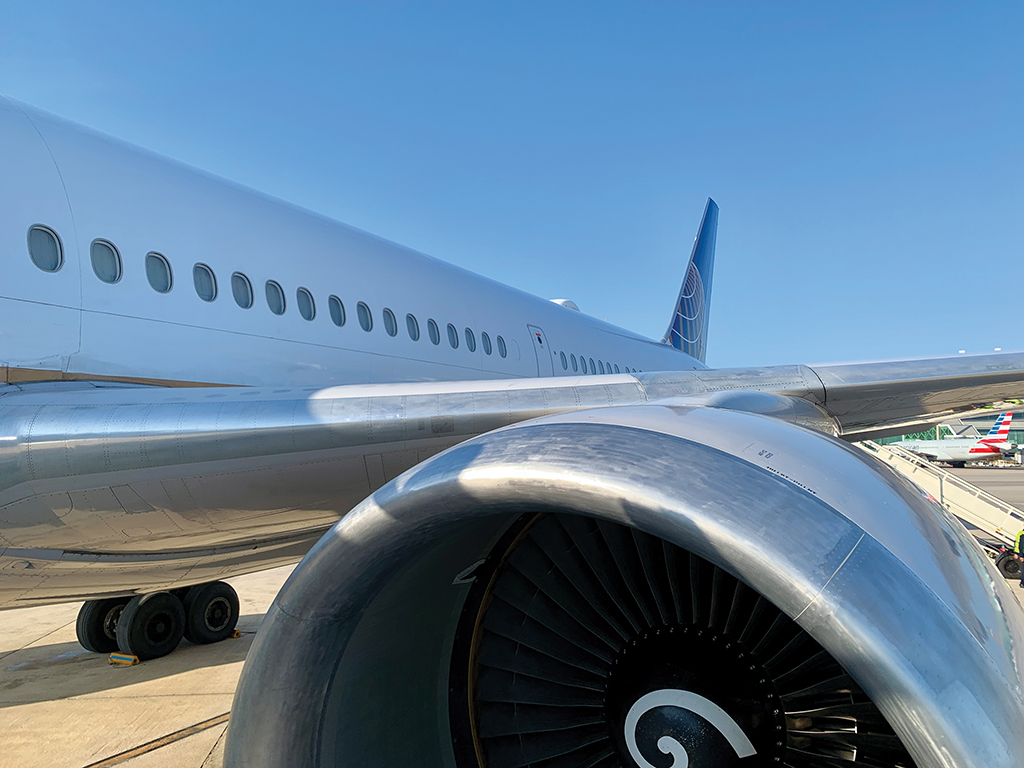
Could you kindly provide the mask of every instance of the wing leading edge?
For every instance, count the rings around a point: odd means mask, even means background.
[[[296,535],[314,538],[369,494],[424,459],[476,435],[543,416],[618,406],[685,403],[765,414],[851,440],[903,431],[1024,393],[1024,354],[838,366],[794,366],[492,381],[348,386],[317,391],[245,388],[164,389],[144,387],[61,390],[11,385],[0,398],[0,434],[6,436],[0,458],[0,578],[0,608],[83,597],[165,589],[253,571],[301,553]]]

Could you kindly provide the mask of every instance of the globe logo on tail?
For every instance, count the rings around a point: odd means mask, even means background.
[[[680,296],[672,331],[674,335],[678,336],[679,344],[672,344],[682,351],[701,360],[701,350],[705,320],[705,292],[702,278],[696,266],[691,262]]]

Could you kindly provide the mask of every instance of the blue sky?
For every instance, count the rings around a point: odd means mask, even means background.
[[[706,196],[713,196],[721,208],[708,363],[723,366],[915,357],[1024,348],[1020,303],[1024,224],[1024,7],[1019,3],[642,3],[243,3],[35,2],[0,5],[0,92],[540,295],[572,298],[588,313],[659,339],[664,332]]]

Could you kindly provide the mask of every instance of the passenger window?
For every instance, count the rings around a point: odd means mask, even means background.
[[[146,255],[145,264],[145,268],[148,282],[155,291],[162,293],[166,293],[170,291],[172,286],[172,274],[170,265],[166,258],[160,254],[152,252]]]
[[[465,338],[467,346],[470,352],[476,352],[476,341],[475,336],[472,330],[468,326],[465,330]]]
[[[605,371],[604,365],[602,361],[598,360],[598,363],[599,373],[603,375]]]
[[[279,284],[274,281],[267,281],[265,285],[265,293],[268,306],[275,315],[283,315],[286,310],[286,303],[284,291]]]
[[[559,352],[560,360],[564,371],[568,369],[568,365],[566,356],[564,352]]]
[[[217,295],[217,286],[215,276],[211,268],[206,265],[201,263],[196,263],[193,268],[193,274],[194,286],[198,296],[203,300],[207,302],[213,302]]]
[[[398,331],[397,322],[394,314],[391,309],[385,308],[382,313],[385,329],[387,334],[392,337],[396,336]]]
[[[507,355],[507,348],[504,340],[502,336],[498,335],[496,338],[498,352],[500,357],[505,358]]]
[[[239,272],[234,272],[231,277],[232,294],[235,301],[238,306],[244,309],[252,308],[254,301],[254,296],[252,286],[247,276]]]
[[[492,355],[492,348],[491,341],[489,335],[485,332],[481,332],[481,340],[483,349],[486,355]]]
[[[592,375],[596,375],[596,371],[595,362],[593,358],[589,358],[589,366],[590,372]]]
[[[418,341],[420,337],[420,331],[417,318],[411,313],[406,316],[407,329],[410,339],[414,341]]]
[[[118,282],[122,275],[122,265],[120,256],[113,244],[107,241],[98,239],[93,241],[90,247],[90,257],[94,272],[101,281],[111,284]]]
[[[296,294],[298,310],[300,314],[305,320],[310,321],[314,319],[316,313],[315,302],[313,297],[309,290],[303,287],[299,287]]]
[[[456,328],[451,324],[447,324],[447,332],[448,338],[450,345],[453,349],[457,349],[459,345],[459,339],[458,334]]]
[[[570,354],[570,361],[573,372],[578,372],[578,368],[576,358],[574,354]]]
[[[580,355],[579,358],[581,370],[583,374],[587,374],[587,366],[586,359],[584,355]]]
[[[431,343],[437,346],[440,342],[440,335],[437,323],[432,319],[428,319],[428,332]]]
[[[329,311],[332,321],[336,326],[340,327],[344,326],[346,319],[346,315],[343,303],[337,296],[331,295],[328,301],[329,307]]]
[[[367,332],[372,331],[373,323],[372,314],[367,304],[360,302],[357,305],[357,318],[362,329]]]
[[[616,363],[614,366],[614,372],[617,374],[621,373],[620,372],[619,367]]]
[[[49,272],[56,272],[63,266],[63,252],[61,242],[54,231],[41,225],[33,225],[28,232],[28,249],[31,260],[39,269]]]

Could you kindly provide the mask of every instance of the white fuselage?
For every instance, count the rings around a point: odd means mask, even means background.
[[[955,439],[903,441],[894,444],[900,447],[928,458],[933,461],[954,462],[970,462],[994,460],[1002,458],[1005,453],[1013,448],[1012,444],[1004,441],[1000,442],[986,442],[976,438],[953,438]]]
[[[0,141],[6,161],[0,195],[0,253],[5,268],[0,297],[0,360],[9,381],[70,378],[169,383],[306,386],[571,375],[585,362],[587,373],[691,369],[705,366],[673,348],[425,256],[411,250],[0,98]],[[42,271],[28,258],[27,232],[34,224],[52,228],[63,244],[64,264],[57,272]],[[97,238],[115,245],[123,264],[123,277],[111,285],[94,274],[89,248]],[[151,251],[164,256],[173,270],[173,286],[166,294],[155,291],[146,278],[145,259]],[[212,302],[200,298],[192,281],[195,264],[206,264],[216,276],[217,296]],[[244,273],[252,287],[254,306],[242,309],[231,295],[234,272]],[[282,286],[287,308],[280,316],[269,310],[265,286],[269,280]],[[306,321],[298,312],[296,291],[307,287],[315,302],[315,318]],[[328,303],[333,294],[343,303],[346,319],[341,328],[332,321]],[[374,323],[369,333],[360,327],[356,304],[368,306]],[[389,336],[383,314],[386,307],[394,313],[398,332]],[[411,339],[406,316],[413,315],[419,328],[419,341]],[[441,338],[432,344],[427,322],[435,321]],[[449,344],[448,324],[454,328],[459,347]],[[482,334],[489,335],[491,354],[485,352]],[[471,331],[476,350],[470,350],[466,330]],[[508,354],[499,355],[499,335]]]

